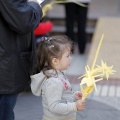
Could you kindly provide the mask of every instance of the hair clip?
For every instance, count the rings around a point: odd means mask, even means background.
[[[50,41],[53,39],[51,38],[49,39],[47,40]]]
[[[50,47],[49,45],[49,48],[53,48],[54,46],[55,45],[51,45]]]
[[[47,39],[47,37],[42,37],[42,41],[48,40]]]
[[[47,37],[44,37],[45,40],[48,40]]]

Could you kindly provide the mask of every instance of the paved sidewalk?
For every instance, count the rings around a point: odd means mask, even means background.
[[[77,120],[114,120],[120,120],[120,92],[117,90],[120,90],[120,81],[116,80],[111,80],[108,82],[104,81],[97,84],[98,92],[94,92],[91,94],[89,96],[86,101],[86,109],[83,111],[77,113]],[[37,97],[31,94],[31,92],[27,92],[29,93],[23,93],[19,95],[16,107],[15,108],[16,119],[14,120],[42,120],[42,114],[43,114],[41,102],[41,97]],[[79,90],[79,83],[76,79],[76,81],[70,81],[72,82],[72,86],[73,90]],[[74,78],[77,78],[77,76],[74,76]],[[71,76],[70,77],[71,79]]]

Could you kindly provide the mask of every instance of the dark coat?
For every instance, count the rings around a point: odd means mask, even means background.
[[[33,2],[27,2],[27,0],[0,0],[0,94],[7,94],[18,93],[24,90],[27,85],[29,85],[30,81],[30,75],[32,72],[33,67],[34,49],[34,41],[33,31],[37,26],[39,24],[42,13],[42,11],[40,7],[37,3]]]

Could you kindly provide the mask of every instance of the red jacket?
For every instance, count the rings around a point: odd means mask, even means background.
[[[44,35],[52,30],[53,26],[53,23],[49,21],[45,22],[43,22],[39,23],[38,27],[34,30],[34,35],[37,36]]]

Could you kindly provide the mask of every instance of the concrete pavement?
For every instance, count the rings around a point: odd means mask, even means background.
[[[82,111],[78,112],[77,113],[77,120],[114,120],[120,120],[120,97],[116,95],[117,90],[115,93],[114,91],[115,95],[109,95],[110,86],[107,86],[109,90],[108,91],[107,93],[105,90],[106,95],[103,95],[102,89],[100,90],[99,88],[98,93],[100,94],[98,94],[94,92],[91,94],[89,96],[86,100],[86,109]],[[19,95],[15,109],[16,120],[42,120],[42,116],[43,114],[41,102],[41,97],[37,97],[31,94],[31,92],[25,92],[27,93],[22,93]],[[79,85],[77,84],[72,84],[73,88],[73,90],[79,90]],[[113,85],[111,85],[115,87],[117,86]],[[100,84],[99,86],[101,86]]]

